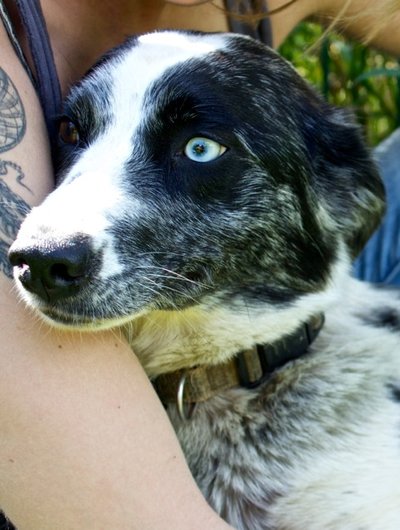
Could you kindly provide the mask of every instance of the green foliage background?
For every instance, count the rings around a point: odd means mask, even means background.
[[[338,34],[324,35],[324,30],[320,25],[312,23],[302,23],[288,38],[279,49],[280,53],[294,64],[299,73],[318,89],[328,101],[336,105],[343,105],[352,107],[358,119],[365,129],[366,138],[370,145],[375,145],[385,138],[394,129],[400,126],[400,64],[398,59],[369,47],[347,39]]]

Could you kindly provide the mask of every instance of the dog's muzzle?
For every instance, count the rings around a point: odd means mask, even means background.
[[[95,269],[96,258],[90,244],[90,237],[81,235],[66,241],[50,242],[52,241],[38,242],[22,246],[15,242],[9,250],[9,259],[14,268],[14,276],[23,286],[26,290],[38,296],[46,302],[54,302],[76,294],[87,284]]]

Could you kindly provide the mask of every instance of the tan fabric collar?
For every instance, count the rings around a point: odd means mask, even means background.
[[[235,387],[254,388],[263,382],[266,377],[276,369],[306,353],[310,345],[316,338],[324,323],[324,314],[318,314],[302,325],[292,333],[271,344],[256,345],[249,350],[241,351],[231,360],[223,364],[198,366],[193,368],[180,370],[158,376],[153,382],[160,399],[163,403],[176,402],[178,407],[184,403],[194,403],[203,402],[223,391]]]

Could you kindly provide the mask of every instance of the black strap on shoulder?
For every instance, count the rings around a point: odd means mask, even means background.
[[[271,24],[270,19],[267,15],[268,11],[267,0],[263,1],[260,9],[260,0],[243,0],[239,2],[236,0],[225,0],[225,7],[228,13],[228,19],[230,31],[247,35],[252,37],[262,42],[267,45],[272,47],[273,41]],[[267,14],[257,22],[247,21],[244,18],[235,16],[235,13],[241,15],[262,15],[263,13]]]
[[[16,529],[5,516],[1,511],[0,513],[0,530],[16,530]]]
[[[17,5],[22,22],[27,36],[35,70],[35,77],[36,87],[43,111],[52,149],[53,150],[56,137],[56,122],[55,118],[59,115],[62,103],[61,91],[50,43],[45,21],[42,12],[39,0],[15,0]]]

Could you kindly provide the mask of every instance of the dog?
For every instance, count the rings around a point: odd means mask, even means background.
[[[166,406],[195,479],[211,506],[238,530],[399,530],[400,520],[400,293],[357,281],[350,275],[351,263],[379,223],[384,210],[384,189],[375,166],[349,111],[330,107],[277,53],[250,38],[237,35],[166,31],[134,37],[109,53],[71,90],[59,125],[59,186],[25,220],[9,253],[17,284],[25,301],[54,326],[76,330],[122,328]]]

